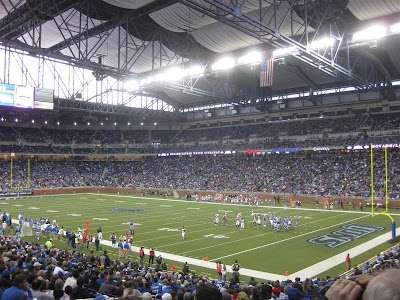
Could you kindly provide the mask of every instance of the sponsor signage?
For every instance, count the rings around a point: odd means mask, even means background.
[[[315,147],[314,146],[313,151],[328,151],[331,149],[328,147]]]
[[[235,155],[236,153],[236,151],[228,150],[224,151],[205,151],[189,152],[185,152],[167,153],[160,153],[156,155],[159,157],[178,156],[183,156],[202,155]]]
[[[331,233],[332,234],[326,234],[322,236],[311,239],[308,241],[315,244],[324,245],[330,248],[335,248],[341,246],[354,240],[365,236],[377,231],[382,231],[386,228],[383,227],[358,224],[350,224],[342,226],[342,229]]]
[[[302,150],[301,146],[296,148],[282,148],[270,149],[272,150],[268,153],[284,153],[301,152]]]
[[[261,150],[247,150],[247,153],[250,154],[258,154],[262,152]]]
[[[2,191],[0,192],[0,196],[18,196],[29,195],[33,195],[34,193],[34,191],[32,190],[25,190],[17,191],[11,190],[13,191]]]
[[[396,143],[392,143],[394,144],[374,144],[372,145],[372,149],[384,149],[385,147],[388,148],[400,148],[400,144]],[[352,146],[347,146],[346,149],[349,150],[367,150],[371,148],[371,145],[354,145]]]

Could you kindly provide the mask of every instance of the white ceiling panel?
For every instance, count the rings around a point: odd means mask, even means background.
[[[132,9],[137,9],[141,7],[150,3],[154,2],[156,0],[101,0],[107,3],[121,8]]]
[[[360,20],[366,20],[388,15],[400,12],[400,0],[350,0],[348,4],[347,9],[349,9],[352,14]]]

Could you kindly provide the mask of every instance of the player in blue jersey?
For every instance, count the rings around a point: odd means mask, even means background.
[[[226,283],[222,280],[219,279],[215,281],[215,285],[219,290],[224,287],[225,284]]]
[[[36,231],[36,239],[39,240],[40,238],[41,226],[37,226]]]
[[[17,225],[15,231],[16,237],[19,243],[20,240],[21,234],[21,227]]]
[[[296,219],[296,227],[300,226],[299,225],[299,217],[297,214]]]

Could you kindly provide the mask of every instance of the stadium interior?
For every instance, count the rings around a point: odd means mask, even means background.
[[[216,194],[244,195],[270,198],[280,196],[285,202],[291,197],[312,205],[318,199],[337,199],[368,205],[374,199],[396,211],[400,205],[400,7],[397,0],[83,0],[0,0],[0,192],[3,199],[27,189],[39,194],[93,192],[113,193],[122,189],[142,196],[145,190],[159,196],[166,194],[178,196]],[[328,288],[359,272],[352,267],[333,283],[328,278],[311,280],[304,278],[287,283],[270,280],[265,284],[241,282],[234,275],[217,297],[225,299],[321,299]],[[141,298],[148,300],[144,291],[164,300],[190,300],[198,282],[215,282],[204,275],[184,272],[176,278],[158,274],[172,288],[163,294],[142,287],[154,282],[154,269],[136,266],[129,274]],[[399,246],[395,245],[380,256],[362,262],[362,273],[380,276],[390,269],[399,269]],[[114,277],[114,289],[101,294],[112,297],[123,297],[115,288],[128,290],[128,277],[120,276],[124,269],[113,260],[107,270],[110,278]],[[0,266],[0,274],[12,269],[6,262],[19,259],[5,259],[14,247],[31,251],[31,240],[24,246],[15,246],[11,237],[2,237],[1,249],[5,260]],[[290,296],[287,290],[297,288],[301,295]],[[90,285],[91,298],[101,287]],[[202,293],[217,293],[201,286]],[[73,266],[63,266],[64,270],[73,273]],[[85,281],[86,288],[97,278]],[[328,293],[329,299],[340,299]],[[69,259],[82,259],[71,254]],[[371,171],[372,156],[375,170]]]

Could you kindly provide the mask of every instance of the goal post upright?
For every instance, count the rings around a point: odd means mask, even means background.
[[[17,187],[13,186],[13,169],[14,165],[13,162],[13,158],[11,158],[11,162],[10,179],[10,185],[11,189],[29,189],[30,187],[30,159],[28,159],[27,178],[28,176],[27,185],[26,187]]]
[[[395,238],[396,234],[396,226],[393,217],[388,214],[388,176],[387,155],[387,148],[385,145],[385,205],[385,212],[383,212],[375,213],[374,208],[374,182],[373,173],[374,175],[373,168],[373,146],[372,142],[370,146],[371,152],[371,203],[372,217],[374,217],[378,215],[384,215],[390,218],[391,220],[392,238]]]

